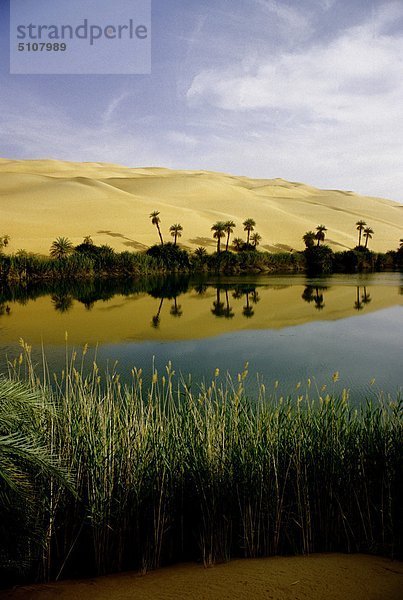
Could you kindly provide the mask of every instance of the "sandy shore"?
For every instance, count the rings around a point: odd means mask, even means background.
[[[191,250],[203,245],[209,252],[214,251],[216,245],[212,237],[211,226],[217,221],[233,220],[236,225],[233,237],[245,237],[242,223],[247,217],[256,220],[256,229],[262,237],[260,249],[275,252],[303,248],[302,235],[320,224],[328,226],[327,243],[335,250],[343,250],[354,247],[358,240],[355,223],[362,218],[376,232],[368,247],[376,251],[397,249],[403,228],[403,205],[388,200],[361,196],[352,192],[336,190],[321,190],[305,184],[290,182],[280,179],[254,179],[204,171],[184,171],[155,168],[132,169],[115,165],[44,160],[33,161],[0,159],[0,210],[2,217],[2,229],[0,235],[7,234],[11,236],[10,253],[20,249],[47,254],[53,240],[59,236],[67,236],[76,244],[80,243],[84,236],[91,235],[96,244],[108,244],[117,250],[143,250],[158,242],[158,234],[148,215],[155,210],[160,211],[161,229],[165,240],[170,240],[169,227],[177,222],[183,226],[182,246]]]
[[[403,563],[373,556],[359,555],[330,554],[307,557],[277,558],[250,560],[237,560],[208,569],[198,565],[181,565],[160,570],[141,576],[134,574],[125,574],[83,581],[63,582],[55,584],[24,587],[1,593],[0,597],[5,599],[38,600],[152,600],[307,600],[400,600],[403,596]]]

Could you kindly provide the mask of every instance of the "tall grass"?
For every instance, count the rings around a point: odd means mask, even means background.
[[[92,254],[79,252],[75,252],[65,258],[57,259],[21,251],[17,254],[6,256],[0,253],[0,280],[9,284],[23,284],[37,281],[84,280],[90,280],[96,277],[133,277],[158,273],[162,271],[161,265],[149,255],[142,253],[127,252],[118,253],[108,246],[98,247],[99,252]]]
[[[248,399],[245,390],[246,369],[235,382],[217,375],[210,385],[195,386],[192,381],[177,377],[170,364],[162,375],[154,371],[150,385],[144,387],[141,370],[133,370],[130,384],[123,385],[117,372],[101,375],[96,364],[85,374],[86,348],[80,356],[66,352],[66,366],[59,376],[51,375],[44,364],[40,379],[31,361],[29,346],[23,344],[23,357],[11,364],[8,380],[0,380],[0,402],[9,397],[7,412],[16,410],[6,388],[24,379],[27,393],[46,399],[47,414],[34,425],[50,456],[62,462],[70,480],[74,477],[74,493],[56,473],[45,471],[37,479],[35,514],[29,520],[35,535],[18,549],[28,577],[44,579],[112,572],[125,569],[151,569],[174,561],[200,559],[207,565],[236,556],[253,557],[287,553],[308,553],[322,551],[376,552],[390,556],[403,554],[402,414],[403,402],[382,398],[353,408],[345,391],[340,398],[324,395],[308,385],[305,393],[294,398],[280,398],[275,390],[268,394],[262,385],[258,398]],[[3,558],[3,572],[12,573],[12,564]],[[14,550],[10,531],[10,552]]]

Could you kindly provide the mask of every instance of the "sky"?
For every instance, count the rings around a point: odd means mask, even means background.
[[[203,169],[261,178],[282,178],[328,189],[341,189],[403,201],[403,0],[152,0],[152,72],[148,75],[9,75],[9,1],[0,0],[0,157],[20,159],[50,158],[63,160],[116,163],[133,167],[156,166],[180,169]]]

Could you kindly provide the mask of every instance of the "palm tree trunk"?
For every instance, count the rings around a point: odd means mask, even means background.
[[[177,244],[177,234],[175,231],[174,243],[175,247]]]
[[[164,244],[162,236],[159,225],[158,223],[156,224],[157,228],[161,243],[161,245],[165,245]]]
[[[218,237],[217,244],[217,252],[219,255],[220,251],[220,239],[222,238]]]
[[[358,246],[362,245],[361,244],[361,241],[362,231],[360,228],[359,233],[359,241]]]
[[[228,250],[229,243],[230,237],[230,232],[228,232],[227,236],[226,249],[226,253]]]
[[[247,232],[247,245],[249,245],[250,237],[250,229],[248,229]]]
[[[366,236],[365,249],[367,249],[368,240],[369,236],[368,235]]]

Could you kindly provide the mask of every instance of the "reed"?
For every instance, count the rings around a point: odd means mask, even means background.
[[[2,469],[2,441],[7,433],[5,415],[17,412],[29,421],[31,408],[10,394],[10,386],[22,386],[23,393],[40,400],[33,426],[51,464],[59,463],[67,476],[61,477],[58,471],[26,463],[27,476],[36,482],[34,495],[14,495],[16,506],[30,506],[30,530],[16,550],[11,540],[18,538],[18,522],[11,521],[1,559],[3,572],[16,579],[15,564],[6,557],[16,552],[29,580],[107,573],[127,569],[146,570],[177,561],[200,559],[207,565],[236,556],[252,557],[285,554],[340,551],[377,553],[394,556],[403,554],[403,485],[401,479],[403,452],[402,398],[393,401],[381,395],[375,400],[352,406],[347,390],[339,397],[327,395],[308,384],[304,394],[299,387],[294,398],[279,397],[277,388],[268,393],[262,385],[257,398],[249,398],[245,389],[248,368],[234,381],[217,373],[210,385],[198,385],[176,376],[170,364],[162,375],[154,370],[150,384],[144,385],[142,371],[133,369],[130,382],[123,385],[115,369],[101,376],[95,361],[88,371],[86,347],[79,355],[66,349],[66,366],[59,376],[50,374],[44,360],[40,375],[32,362],[29,348],[23,341],[21,358],[10,364],[8,378],[0,380],[0,483],[7,486]]]

